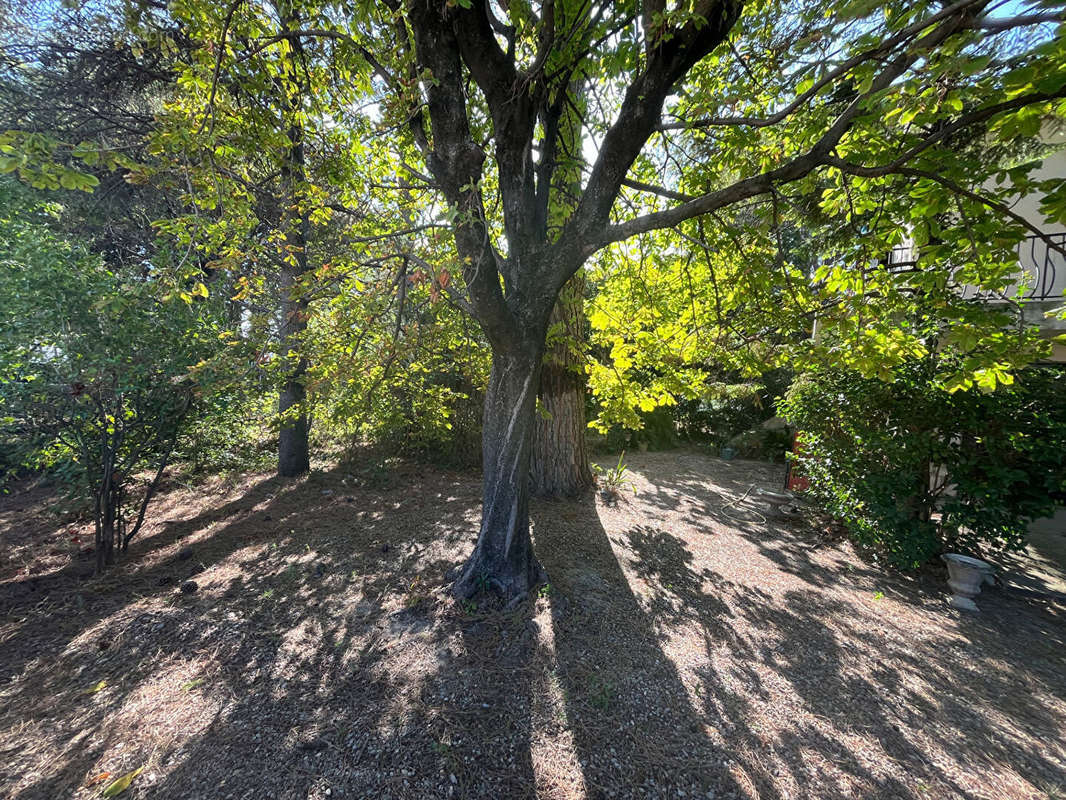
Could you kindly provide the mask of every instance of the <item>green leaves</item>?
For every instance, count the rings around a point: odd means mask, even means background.
[[[9,178],[0,182],[0,305],[5,311],[0,320],[0,438],[12,464],[51,469],[86,497],[98,493],[102,475],[115,474],[110,464],[121,464],[123,477],[153,468],[171,447],[197,388],[210,384],[211,371],[199,369],[195,381],[184,381],[190,366],[209,358],[213,349],[222,349],[216,335],[204,336],[221,309],[207,297],[193,306],[159,303],[160,286],[153,275],[106,268],[99,257],[57,236],[33,194]],[[117,508],[121,521],[130,508]],[[208,289],[197,286],[195,290],[201,297]],[[92,691],[105,688],[102,681]]]
[[[116,797],[128,790],[137,776],[143,772],[144,767],[140,767],[122,776],[111,783],[102,791],[101,796],[105,798],[111,798]]]
[[[100,182],[96,176],[87,173],[83,173],[63,166],[58,177],[61,188],[91,192]]]
[[[34,188],[51,190],[60,188],[90,192],[99,184],[99,179],[92,174],[75,169],[63,161],[68,157],[81,160],[90,166],[100,161],[99,152],[85,142],[71,148],[49,135],[15,130],[9,130],[0,135],[0,174],[14,174]]]
[[[1023,547],[1028,522],[1054,509],[1050,494],[1066,488],[1066,410],[1066,374],[1034,367],[1015,375],[1002,366],[976,372],[972,384],[988,391],[950,391],[937,376],[960,363],[949,347],[920,360],[908,360],[892,370],[888,380],[866,378],[852,371],[836,368],[813,370],[796,380],[780,409],[802,432],[798,460],[810,483],[812,496],[829,512],[845,521],[854,539],[875,549],[885,561],[900,567],[913,567],[945,549],[967,552]]]

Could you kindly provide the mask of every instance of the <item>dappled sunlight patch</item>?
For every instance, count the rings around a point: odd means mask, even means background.
[[[97,730],[103,733],[102,745],[103,751],[90,772],[109,772],[116,776],[139,766],[145,766],[145,776],[141,782],[151,783],[155,773],[166,774],[167,760],[172,758],[184,743],[200,735],[223,712],[228,699],[215,683],[218,668],[186,660],[175,660],[159,667],[154,675],[129,694],[121,705],[98,725]]]
[[[544,661],[544,669],[534,673],[532,691],[530,751],[534,779],[538,796],[564,798],[568,800],[587,797],[588,793],[579,758],[572,721],[567,709],[566,688],[559,672],[555,649],[555,636],[552,621],[552,604],[550,592],[545,592],[545,602],[537,604],[540,611],[533,619],[537,632],[537,658]]]
[[[115,777],[144,766],[138,785],[149,784],[166,769],[162,762],[167,754],[210,724],[226,702],[213,692],[218,663],[191,649],[161,646],[162,630],[175,624],[174,616],[165,609],[150,611],[143,606],[108,618],[71,643],[60,657],[45,664],[29,664],[23,679],[9,683],[4,692],[12,702],[11,710],[21,709],[19,722],[13,729],[6,714],[0,732],[0,749],[7,750],[9,743],[22,741],[11,767],[31,763],[52,765],[46,773],[30,768],[19,772],[19,783],[26,788],[46,780],[51,770],[65,770],[76,780],[108,773]],[[55,724],[72,714],[79,720],[76,727]]]
[[[939,591],[927,595],[918,581],[869,569],[846,542],[827,544],[776,519],[765,525],[714,513],[752,485],[700,487],[710,476],[676,479],[660,453],[634,457],[638,495],[616,505],[597,504],[598,516],[635,597],[653,623],[662,653],[676,667],[690,705],[703,710],[706,736],[732,755],[727,766],[736,783],[754,796],[813,796],[821,791],[862,798],[889,788],[902,795],[929,796],[966,792],[981,796],[1030,796],[1039,785],[1021,776],[1035,768],[1044,775],[1066,763],[1062,741],[1052,733],[1066,728],[1061,688],[1053,690],[1039,661],[1021,668],[1026,678],[1018,678],[1017,646],[1034,655],[1041,650],[1040,634],[1021,644],[1010,629],[986,616],[977,621],[947,610]],[[1061,663],[1061,628],[1049,637],[1045,657]],[[765,470],[757,486],[774,489],[768,466],[750,465],[745,481]],[[725,463],[706,458],[713,474]],[[998,640],[1004,634],[1015,641],[1006,647]]]
[[[156,600],[146,599],[123,607],[114,613],[88,625],[70,639],[59,655],[61,659],[68,659],[77,655],[100,651],[99,659],[109,660],[109,655],[106,651],[117,645],[121,646],[124,639],[135,637],[148,631],[140,630],[140,620],[156,620],[160,614],[175,617],[181,612],[167,607]],[[160,630],[165,624],[162,620],[150,624],[158,625]]]
[[[165,519],[142,553],[99,580],[51,584],[39,599],[0,620],[0,748],[22,797],[91,797],[100,793],[85,778],[147,766],[134,785],[163,798],[270,792],[280,770],[292,792],[309,797],[511,797],[535,790],[547,798],[704,796],[976,798],[1039,796],[1066,764],[1062,613],[990,591],[980,618],[947,610],[939,583],[873,570],[845,542],[829,541],[792,522],[735,520],[715,509],[756,485],[773,489],[781,468],[681,454],[634,454],[631,463],[644,487],[610,506],[592,497],[534,505],[535,544],[550,581],[527,603],[507,613],[492,596],[458,602],[448,594],[447,575],[469,553],[477,529],[478,481],[425,471],[394,491],[347,490],[335,474],[319,474],[299,484],[248,481],[248,495],[171,490],[182,511]],[[191,594],[178,589],[189,578],[198,584]]]

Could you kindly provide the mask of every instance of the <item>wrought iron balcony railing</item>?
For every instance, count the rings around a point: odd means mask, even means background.
[[[1066,232],[1027,236],[1018,247],[1020,287],[1025,298],[1038,301],[1059,299],[1066,296],[1066,256],[1056,247],[1066,250]],[[893,249],[888,255],[887,262],[888,269],[893,272],[908,272],[919,268],[920,253],[913,246],[905,245]],[[1015,294],[1014,290],[1003,293],[977,291],[975,286],[961,286],[963,296],[994,302],[998,298]]]

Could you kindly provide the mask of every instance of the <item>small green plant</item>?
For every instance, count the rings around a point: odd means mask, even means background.
[[[627,485],[636,493],[635,486],[628,479],[627,474],[628,470],[624,460],[625,451],[623,450],[620,455],[617,464],[610,468],[605,468],[598,464],[593,464],[593,468],[597,475],[597,480],[602,491],[615,496]]]
[[[433,742],[432,745],[433,750],[439,755],[446,756],[450,754],[452,749],[450,743],[443,741],[438,742]]]
[[[538,596],[544,599],[548,598],[551,594],[551,583],[546,583],[539,587],[538,592]]]
[[[478,606],[477,602],[471,599],[462,600],[461,608],[464,614],[468,616],[475,614],[478,610]]]
[[[408,587],[404,604],[406,608],[411,609],[418,607],[428,597],[424,589],[420,575],[412,581]]]
[[[594,707],[602,711],[607,711],[610,705],[613,694],[613,687],[610,682],[601,676],[594,673],[589,678],[588,685],[590,701]]]

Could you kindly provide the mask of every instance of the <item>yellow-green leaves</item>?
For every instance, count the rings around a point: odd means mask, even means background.
[[[111,798],[116,797],[129,789],[136,777],[143,772],[144,767],[142,766],[120,777],[105,787],[102,793],[102,797],[107,798]]]
[[[90,192],[99,184],[99,179],[92,174],[76,169],[67,162],[74,158],[90,166],[100,162],[99,152],[81,143],[72,147],[49,135],[25,131],[9,130],[0,135],[0,174],[15,174],[26,183],[35,188],[48,190],[63,189]]]

